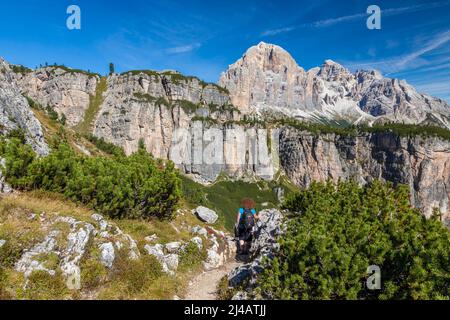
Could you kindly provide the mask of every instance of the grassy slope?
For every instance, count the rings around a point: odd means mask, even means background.
[[[135,262],[125,259],[118,254],[117,263],[113,271],[108,270],[98,263],[96,248],[89,249],[89,253],[81,262],[83,279],[89,279],[83,282],[82,292],[68,291],[61,276],[50,277],[44,274],[37,274],[33,276],[32,283],[28,290],[23,289],[23,275],[13,269],[14,264],[21,257],[24,248],[28,248],[43,240],[48,232],[38,220],[30,220],[29,215],[34,212],[38,217],[43,213],[47,218],[55,215],[70,216],[82,221],[94,223],[91,217],[94,211],[66,200],[60,195],[46,192],[36,191],[0,198],[0,239],[7,240],[7,245],[0,249],[0,299],[87,299],[91,298],[100,299],[172,299],[174,295],[182,296],[189,281],[197,273],[201,271],[201,259],[196,259],[195,263],[188,265],[181,265],[176,276],[170,276],[157,271],[156,266],[150,261]],[[155,233],[160,237],[159,241],[163,243],[182,240],[188,241],[192,237],[185,226],[204,225],[185,209],[184,215],[180,215],[170,223],[156,220],[147,221],[137,220],[111,220],[138,242],[139,249],[143,256],[148,258],[143,248],[146,243],[144,238]],[[54,261],[55,267],[59,262],[57,256]],[[67,236],[69,230],[65,230],[63,239]],[[109,274],[109,281],[104,278]],[[136,290],[136,284],[140,289]],[[144,273],[155,273],[149,275]]]
[[[88,108],[85,113],[84,120],[74,127],[74,130],[78,132],[83,135],[89,134],[92,132],[92,128],[96,117],[99,111],[100,111],[100,107],[103,101],[103,94],[107,88],[107,78],[103,76],[97,86],[95,96],[90,96],[90,103]]]
[[[85,137],[80,134],[72,129],[66,126],[62,126],[62,124],[55,120],[50,119],[48,115],[43,110],[37,109],[31,109],[42,126],[45,139],[49,144],[55,137],[59,136],[64,135],[68,142],[76,152],[81,153],[80,146],[84,148],[89,151],[93,155],[105,155],[105,152],[102,151]]]

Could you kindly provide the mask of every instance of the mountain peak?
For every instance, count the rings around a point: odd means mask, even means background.
[[[320,69],[319,75],[320,75],[328,80],[330,80],[338,78],[341,76],[350,76],[351,74],[345,67],[338,63],[332,60],[329,59],[325,60],[325,61]]]
[[[278,45],[261,42],[257,45],[253,46],[248,49],[244,56],[244,57],[248,57],[259,56],[271,60],[274,56],[279,57],[280,62],[285,62],[282,60],[290,60],[289,62],[293,61],[295,62],[291,55],[287,51]]]
[[[258,110],[266,105],[279,105],[283,100],[287,100],[286,104],[297,104],[301,101],[295,101],[295,94],[287,94],[285,89],[294,87],[297,80],[305,78],[305,72],[288,52],[279,46],[261,42],[257,45],[253,46],[238,60],[234,64],[230,65],[228,70],[222,74],[219,84],[230,91],[233,104],[245,112],[249,112],[255,109]],[[278,79],[273,83],[278,89],[273,87],[268,90],[270,85],[269,79]],[[271,91],[282,92],[280,96]],[[264,92],[271,93],[265,97]]]

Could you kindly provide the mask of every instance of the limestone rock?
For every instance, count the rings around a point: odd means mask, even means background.
[[[95,228],[90,224],[86,223],[84,226],[80,223],[73,223],[71,231],[67,237],[68,242],[67,246],[62,254],[63,257],[61,262],[60,267],[63,272],[64,276],[80,276],[80,270],[79,265],[81,260],[85,253],[92,234]],[[79,228],[77,227],[81,224],[82,226]]]
[[[180,249],[182,245],[182,243],[180,242],[170,242],[172,243],[167,243],[165,246],[165,248],[167,252],[172,254],[177,253]]]
[[[218,217],[218,216],[215,211],[212,210],[208,208],[201,206],[200,206],[195,209],[193,209],[193,213],[201,220],[209,224],[213,224],[217,221]]]
[[[156,241],[158,238],[159,237],[155,234],[152,235],[144,238],[144,240],[147,242],[151,242],[149,243]]]
[[[340,179],[354,179],[361,184],[365,184],[375,179],[390,181],[396,184],[406,184],[410,188],[412,204],[421,210],[427,217],[431,216],[433,208],[438,208],[443,214],[444,222],[450,221],[450,142],[442,139],[430,137],[400,137],[395,134],[387,132],[364,134],[354,137],[343,137],[333,134],[315,136],[307,132],[286,128],[281,131],[280,138],[280,162],[288,178],[300,188],[306,188],[314,181],[325,181],[329,179],[336,182]]]
[[[108,243],[104,243],[99,246],[100,252],[100,262],[105,266],[109,268],[112,268],[114,260],[115,260],[115,250],[113,244],[114,243],[109,242]]]
[[[204,237],[207,237],[208,233],[206,229],[201,227],[201,226],[196,225],[198,226],[196,226],[192,227],[191,232],[193,234],[197,234]]]
[[[23,272],[26,278],[30,276],[34,271],[46,271],[51,275],[55,275],[55,270],[51,270],[46,267],[44,262],[37,259],[38,257],[48,255],[54,252],[57,244],[56,238],[60,231],[51,231],[42,242],[37,244],[23,254],[20,259],[16,262],[15,267],[15,271]]]
[[[179,262],[179,256],[176,254],[168,254],[163,257],[162,262],[167,266],[168,270],[173,272],[177,270]]]
[[[151,255],[152,255],[159,259],[163,257],[164,255],[164,250],[163,252],[164,246],[160,244],[156,244],[153,246],[151,246],[147,244],[147,245],[144,246],[144,248],[150,256]]]
[[[93,214],[92,217],[99,225],[101,231],[106,231],[108,226],[108,222],[106,221],[102,215],[98,214]]]
[[[5,178],[2,174],[3,169],[4,171],[5,165],[5,160],[4,158],[0,158],[0,194],[2,193],[7,194],[12,192],[13,191],[11,187],[6,183]]]
[[[238,292],[233,296],[231,300],[236,301],[243,301],[248,300],[248,294],[245,292],[240,292],[242,291]]]
[[[284,232],[283,216],[282,213],[275,209],[268,209],[260,212],[256,227],[250,252],[252,262],[249,263],[236,268],[228,274],[229,285],[232,287],[240,286],[244,281],[247,281],[250,290],[255,282],[257,275],[262,272],[263,268],[262,262],[264,258],[269,258],[273,257],[273,253],[279,248],[277,241],[278,237]]]

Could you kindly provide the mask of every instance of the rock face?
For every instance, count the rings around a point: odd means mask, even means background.
[[[159,158],[168,158],[172,135],[175,129],[180,128],[189,129],[190,119],[196,115],[195,111],[209,105],[224,106],[229,102],[228,96],[213,85],[205,85],[195,78],[184,78],[177,74],[161,74],[153,72],[130,73],[122,75],[114,75],[108,78],[108,85],[104,100],[95,125],[94,134],[123,147],[128,155],[137,150],[141,138],[147,149]],[[208,113],[204,108],[198,111]]]
[[[326,60],[322,66],[306,71],[299,67],[291,55],[279,46],[268,44],[262,42],[258,45],[250,48],[242,58],[232,65],[221,77],[219,84],[229,90],[232,103],[245,113],[257,112],[273,114],[279,113],[290,116],[314,121],[333,120],[343,120],[354,123],[381,121],[391,121],[418,124],[434,124],[450,129],[450,106],[444,101],[419,93],[404,81],[395,79],[383,78],[377,71],[360,71],[353,74],[340,65],[330,60]]]
[[[51,106],[60,116],[65,115],[67,124],[73,126],[79,123],[83,120],[90,103],[90,97],[95,95],[97,85],[100,80],[99,76],[89,74],[85,72],[72,70],[62,67],[46,67],[24,74],[17,74],[17,82],[23,93],[44,107]]]
[[[16,84],[15,79],[15,75],[12,71],[10,65],[0,58],[0,135],[4,135],[15,129],[21,129],[25,132],[27,141],[39,155],[44,155],[48,153],[49,149],[46,143],[45,144],[42,128],[39,122],[35,117],[27,101],[22,95],[19,88]]]
[[[212,182],[224,171],[232,177],[239,178],[247,175],[255,175],[269,180],[276,174],[270,159],[266,133],[254,127],[239,125],[240,113],[231,105],[227,92],[217,85],[204,83],[194,77],[185,77],[175,73],[161,73],[141,71],[108,77],[108,87],[104,95],[104,101],[96,121],[94,132],[96,136],[123,147],[126,153],[130,154],[137,150],[140,142],[157,158],[170,159],[185,172],[203,182]]]
[[[411,191],[412,203],[421,210],[427,216],[431,216],[433,208],[438,208],[444,214],[444,218],[450,224],[450,142],[434,138],[412,137],[414,138],[400,137],[392,133],[374,133],[351,137],[342,137],[332,134],[317,136],[293,129],[283,129],[280,134],[280,162],[290,180],[300,187],[307,187],[312,181],[323,181],[330,179],[336,182],[340,179],[355,179],[362,184],[369,182],[374,179],[379,179],[408,185]]]

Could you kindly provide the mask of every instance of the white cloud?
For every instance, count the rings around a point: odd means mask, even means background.
[[[363,12],[365,13],[360,13],[338,17],[320,20],[311,23],[307,23],[294,26],[284,27],[279,28],[275,29],[267,30],[261,33],[261,36],[272,36],[284,33],[287,33],[297,29],[308,27],[318,28],[327,27],[340,23],[346,22],[353,21],[367,17],[367,13]],[[405,7],[395,8],[382,9],[382,17],[391,16],[425,10],[435,8],[446,6],[450,5],[450,1],[444,1],[440,2],[436,2],[424,4],[409,6]]]
[[[269,30],[266,31],[261,34],[263,36],[273,36],[278,34],[285,33],[289,32],[297,28],[295,27],[286,27],[284,28]]]
[[[450,94],[449,90],[450,86],[450,78],[446,78],[448,79],[442,79],[432,80],[422,83],[415,83],[415,85],[419,92],[423,92],[428,94],[432,96],[437,96],[442,98],[450,102]]]
[[[404,56],[402,60],[398,63],[398,66],[401,67],[405,66],[409,63],[427,53],[445,44],[446,43],[450,40],[450,30],[440,34],[435,37],[429,42],[426,45],[426,46],[408,54],[408,55]]]
[[[422,46],[408,53],[398,56],[391,57],[380,60],[356,61],[350,61],[345,63],[346,67],[353,70],[358,69],[378,69],[387,75],[400,72],[404,70],[415,69],[426,66],[439,64],[443,62],[436,59],[429,60],[422,58],[427,54],[441,47],[450,41],[450,30],[435,35]]]
[[[192,44],[186,45],[169,48],[165,51],[168,53],[173,54],[178,54],[190,52],[200,47],[202,45],[199,43],[194,43]]]

